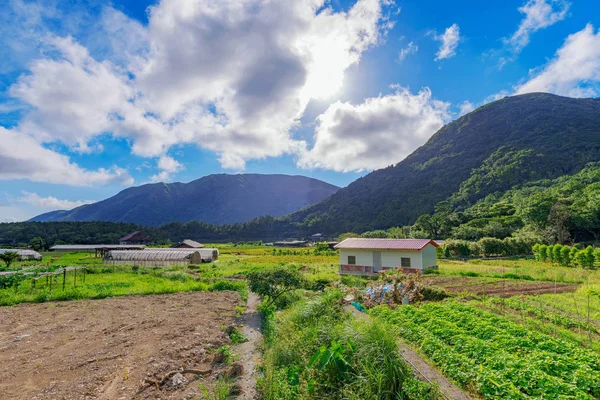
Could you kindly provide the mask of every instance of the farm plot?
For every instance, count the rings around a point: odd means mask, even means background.
[[[158,389],[154,386],[148,387],[135,398],[180,399],[184,397],[200,397],[202,393],[194,374],[206,374],[202,383],[209,388],[224,365],[211,363],[216,350],[229,342],[221,326],[231,325],[235,315],[234,308],[242,303],[237,292],[224,291],[215,293],[195,292],[148,296],[132,296],[95,300],[20,305],[0,308],[0,392],[5,399],[132,399],[143,386],[142,379],[159,381],[173,371],[184,369],[196,371],[184,374],[185,381],[170,388]]]
[[[574,292],[578,287],[577,285],[559,283],[519,280],[469,277],[457,276],[429,275],[424,279],[432,284],[443,288],[450,293],[458,294],[467,292],[477,295],[486,295],[504,297],[509,297],[517,295],[527,295],[549,293],[553,293]]]
[[[392,310],[382,307],[374,308],[371,313],[394,325],[399,335],[411,342],[417,344],[430,359],[439,366],[443,373],[464,387],[489,399],[496,398],[524,399],[529,398],[566,398],[591,399],[600,397],[600,354],[567,340],[550,336],[528,328],[507,318],[480,309],[475,306],[452,301],[429,303],[419,307],[407,306]]]

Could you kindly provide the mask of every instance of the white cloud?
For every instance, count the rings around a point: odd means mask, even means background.
[[[416,45],[411,41],[412,42],[408,43],[407,47],[401,49],[398,56],[399,61],[403,61],[406,57],[407,56],[411,54],[415,54],[418,50],[418,46]]]
[[[530,0],[517,10],[525,15],[516,32],[510,38],[505,39],[505,43],[511,47],[514,53],[518,53],[529,44],[531,34],[537,31],[550,26],[566,18],[571,3],[564,0]]]
[[[462,116],[469,113],[475,109],[475,105],[469,101],[468,100],[459,104],[459,116]]]
[[[25,134],[14,130],[10,130],[0,127],[0,180],[21,179],[28,179],[32,181],[80,186],[89,186],[102,184],[117,183],[125,185],[133,184],[133,179],[125,169],[114,166],[110,169],[101,168],[94,171],[84,169],[72,162],[68,157],[45,148],[32,138]]]
[[[157,166],[160,171],[159,173],[151,177],[151,182],[164,182],[170,180],[172,174],[174,174],[182,170],[183,166],[177,161],[173,158],[165,155],[159,158]]]
[[[19,201],[30,204],[39,208],[57,210],[67,210],[71,209],[87,204],[93,203],[93,201],[87,200],[82,201],[78,201],[62,200],[52,196],[44,197],[39,196],[37,193],[32,193],[24,191],[22,193],[22,197],[18,199]]]
[[[304,143],[293,138],[290,132],[297,125],[310,99],[324,99],[336,93],[343,84],[345,69],[359,62],[364,51],[376,44],[393,23],[382,15],[382,4],[391,5],[388,0],[359,0],[346,12],[334,12],[324,0],[280,1],[245,0],[224,0],[217,3],[211,0],[162,0],[148,11],[149,26],[144,27],[112,8],[104,8],[97,35],[86,38],[87,44],[106,56],[103,60],[93,56],[84,44],[68,36],[43,35],[40,39],[44,57],[30,63],[30,70],[11,87],[10,94],[30,108],[18,125],[18,130],[43,143],[62,142],[79,151],[90,152],[89,142],[96,136],[107,133],[131,139],[132,153],[146,157],[162,157],[175,144],[192,143],[218,154],[223,168],[243,169],[246,161],[295,152],[304,147]]]
[[[555,94],[573,97],[590,97],[600,95],[600,30],[595,33],[592,25],[588,24],[584,29],[568,36],[563,45],[556,53],[555,57],[540,69],[532,71],[531,77],[524,83],[515,88],[515,93],[520,94],[534,92],[550,92]]]
[[[449,27],[445,30],[444,34],[440,35],[434,34],[433,38],[436,40],[441,42],[440,48],[436,54],[435,61],[453,57],[456,53],[456,49],[459,43],[460,39],[460,30],[459,26],[455,23]]]
[[[313,148],[303,153],[298,163],[303,168],[323,168],[346,172],[377,169],[399,162],[427,140],[449,119],[448,109],[449,104],[432,99],[430,90],[426,87],[417,94],[412,94],[407,88],[397,87],[394,93],[374,98],[368,98],[361,104],[355,105],[338,101],[330,106],[318,119]]]

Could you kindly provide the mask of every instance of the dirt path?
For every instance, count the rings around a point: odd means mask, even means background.
[[[262,341],[262,334],[260,330],[261,322],[261,317],[257,307],[260,301],[256,294],[250,292],[248,298],[246,310],[242,315],[240,319],[243,334],[248,338],[248,341],[234,346],[233,353],[240,356],[240,362],[243,367],[242,375],[237,379],[236,384],[241,390],[238,399],[249,400],[260,399],[256,386],[257,381],[256,377],[257,373],[256,368],[261,361],[261,354],[258,348],[258,344]]]
[[[0,398],[8,400],[57,400],[104,399],[108,400],[147,399],[170,399],[197,398],[201,395],[197,379],[198,375],[205,375],[202,381],[208,385],[214,381],[224,366],[212,364],[215,350],[229,341],[221,327],[233,324],[235,313],[234,308],[242,302],[236,292],[191,292],[164,295],[142,296],[128,296],[104,299],[28,304],[0,308]],[[147,385],[144,380],[159,381],[173,371],[183,371],[178,384],[165,384],[160,389]],[[139,395],[135,395],[141,388],[145,388]]]
[[[399,340],[398,342],[400,354],[407,363],[412,367],[414,374],[422,380],[438,384],[440,391],[447,399],[456,400],[473,400],[470,396],[452,383],[412,349],[409,346],[406,342]],[[347,306],[346,309],[352,312],[354,316],[368,321],[372,318],[368,314],[358,311],[354,306]]]

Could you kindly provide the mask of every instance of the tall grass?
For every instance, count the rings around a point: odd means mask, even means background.
[[[330,290],[310,301],[299,301],[290,308],[279,313],[268,323],[265,332],[265,342],[263,395],[266,400],[274,399],[437,399],[437,390],[413,378],[412,372],[400,357],[395,339],[389,332],[386,326],[378,322],[357,321],[341,307],[341,291]]]

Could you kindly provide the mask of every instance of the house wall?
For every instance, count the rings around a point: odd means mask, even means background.
[[[401,266],[401,257],[407,257],[411,258],[411,268],[421,270],[425,267],[436,265],[436,256],[435,247],[432,245],[427,245],[424,251],[414,251],[404,250],[400,251],[388,250],[381,250],[382,266],[383,269],[390,268],[396,268]],[[373,250],[340,249],[340,265],[348,265],[348,256],[356,256],[356,266],[373,266]],[[433,249],[433,264],[431,264],[431,251],[429,248]],[[427,250],[427,256],[425,253]]]
[[[437,265],[437,255],[436,248],[432,244],[428,244],[422,251],[423,257],[422,256],[423,264],[423,269],[433,267]]]

